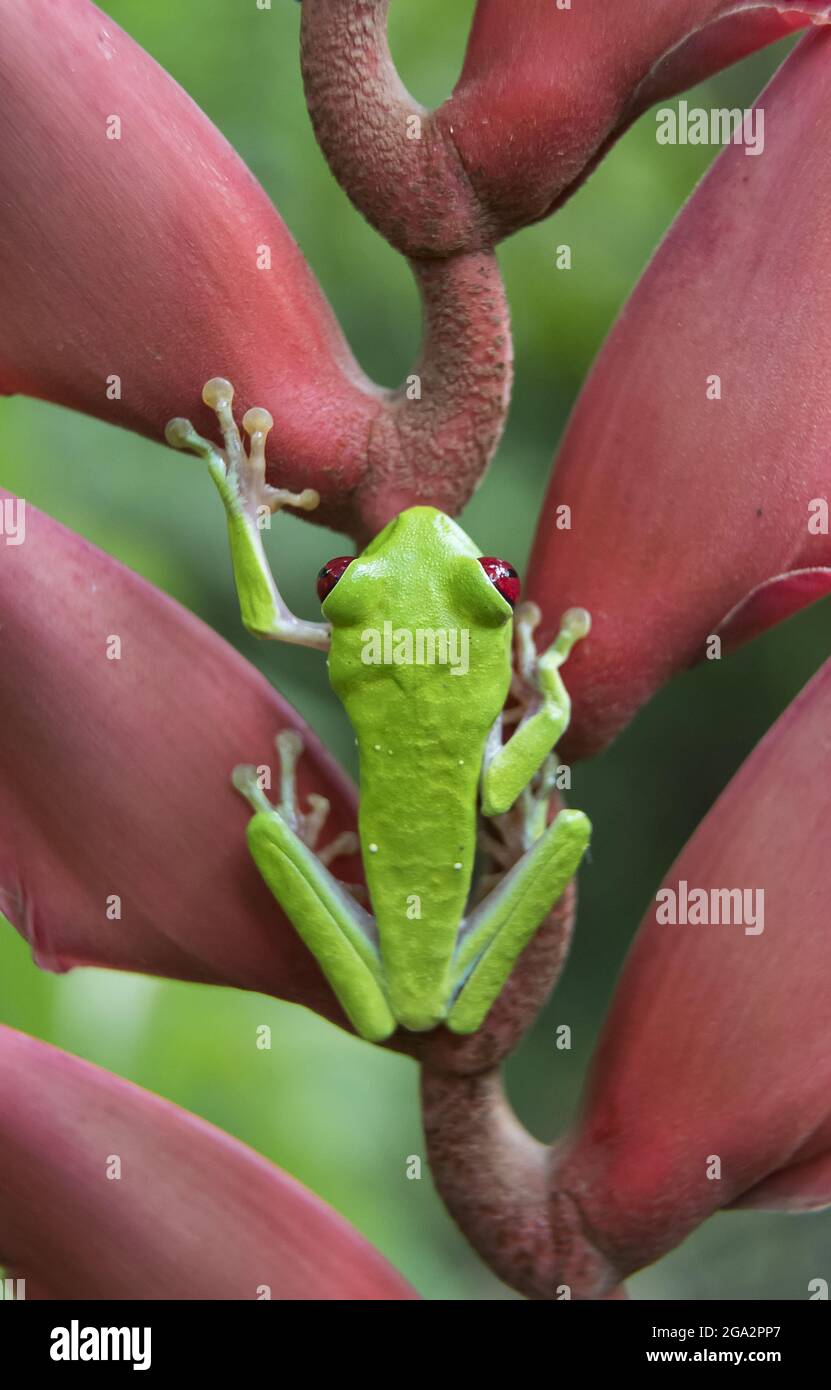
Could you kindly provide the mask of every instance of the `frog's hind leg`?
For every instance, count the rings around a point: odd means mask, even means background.
[[[311,811],[304,814],[298,809],[294,784],[294,769],[303,745],[299,735],[287,730],[279,736],[281,800],[279,807],[272,806],[260,786],[255,768],[246,765],[234,769],[233,784],[247,798],[255,813],[248,825],[248,845],[262,876],[305,944],[314,954],[351,1022],[364,1038],[380,1042],[394,1031],[396,1024],[385,995],[374,919],[360,906],[326,866],[338,853],[353,852],[357,844],[350,831],[334,840],[321,855],[313,850],[329,808],[325,798],[310,799]]]
[[[453,968],[459,991],[446,1020],[449,1030],[463,1034],[475,1032],[481,1025],[508,978],[519,955],[566,888],[578,866],[589,841],[591,827],[587,817],[578,810],[563,810],[499,883],[471,912],[460,933]]]

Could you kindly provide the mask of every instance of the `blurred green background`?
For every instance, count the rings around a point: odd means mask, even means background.
[[[425,1178],[407,1181],[406,1157],[423,1153],[414,1063],[350,1038],[307,1011],[266,998],[97,971],[50,977],[33,967],[25,943],[5,924],[0,933],[0,1019],[103,1065],[201,1114],[282,1165],[345,1213],[429,1299],[512,1298],[467,1249]],[[666,868],[744,757],[820,663],[827,649],[828,605],[823,603],[730,658],[682,677],[655,699],[607,755],[575,770],[572,803],[587,810],[596,826],[592,861],[583,871],[576,945],[559,989],[506,1069],[510,1095],[523,1121],[543,1140],[562,1132],[573,1114],[587,1062],[626,948]],[[108,0],[104,9],[168,69],[212,118],[263,183],[311,263],[363,367],[384,385],[397,385],[416,355],[419,325],[416,295],[405,264],[356,214],[329,174],[310,132],[297,67],[299,7],[290,0],[273,0],[270,12],[236,0]],[[616,313],[666,228],[714,155],[711,149],[659,147],[647,115],[557,218],[524,232],[499,249],[516,331],[516,389],[508,428],[491,472],[462,519],[484,550],[524,564],[553,453],[575,395]],[[14,398],[0,403],[0,481],[124,562],[195,611],[262,668],[354,772],[352,740],[316,653],[257,646],[240,630],[218,500],[198,464],[125,433],[43,404]],[[669,1257],[630,1281],[634,1298],[805,1298],[808,1279],[826,1271],[831,1214],[800,1218],[727,1214],[715,1218]],[[425,103],[436,104],[453,88],[474,0],[394,0],[390,40],[405,83]],[[315,617],[314,578],[318,566],[343,548],[342,539],[293,519],[279,525],[280,577],[293,608]],[[709,82],[695,94],[696,105],[747,106],[786,54],[781,44]],[[554,270],[554,251],[561,241],[580,249],[570,274]],[[270,1053],[253,1049],[254,1028],[265,1021],[274,1031]],[[564,1021],[573,1027],[573,1051],[555,1050],[555,1028]]]

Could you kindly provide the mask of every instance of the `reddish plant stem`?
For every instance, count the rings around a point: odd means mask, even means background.
[[[574,1193],[556,1187],[561,1148],[537,1142],[516,1118],[504,1094],[500,1074],[496,1068],[468,1077],[422,1068],[422,1107],[428,1158],[436,1187],[451,1216],[478,1254],[505,1283],[532,1300],[600,1299],[625,1297],[619,1286],[619,1276],[592,1240]]]
[[[454,144],[452,123],[425,109],[405,88],[392,61],[387,38],[388,0],[304,0],[301,31],[301,65],[307,104],[317,139],[337,180],[364,216],[392,245],[410,257],[422,258],[487,248],[493,239]]]
[[[551,1155],[547,1147],[533,1139],[516,1120],[504,1096],[498,1069],[464,1077],[422,1070],[422,1103],[428,1158],[436,1186],[451,1215],[478,1253],[500,1278],[532,1298],[550,1297],[555,1273],[551,1260],[551,1237],[547,1199]]]
[[[509,313],[498,265],[451,137],[406,91],[398,77],[388,47],[386,25],[389,0],[304,0],[301,29],[301,60],[307,103],[320,147],[348,196],[388,241],[408,257],[420,291],[424,324],[421,356],[401,389],[384,392],[365,379],[361,382],[368,405],[368,435],[358,446],[365,459],[356,467],[346,456],[326,462],[331,478],[343,477],[339,498],[324,486],[318,519],[365,542],[402,509],[421,502],[457,515],[478,485],[501,437],[510,399],[513,359]],[[290,485],[295,486],[289,456],[283,463]],[[358,479],[356,486],[346,484],[349,472]]]
[[[367,451],[367,470],[354,501],[367,535],[371,535],[405,507],[424,502],[456,515],[476,488],[499,441],[507,414],[512,380],[512,344],[508,306],[496,259],[491,253],[476,253],[434,262],[410,262],[421,292],[424,326],[421,353],[411,375],[397,391],[389,393],[372,420]]]

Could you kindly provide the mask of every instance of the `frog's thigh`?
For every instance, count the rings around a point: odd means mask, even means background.
[[[247,833],[250,851],[267,885],[302,939],[315,956],[341,1004],[357,1031],[368,1040],[381,1041],[393,1032],[396,1025],[382,988],[380,958],[368,934],[372,920],[277,812],[259,812],[250,820]]]
[[[576,810],[563,810],[543,835],[472,914],[457,952],[457,975],[464,983],[447,1019],[447,1026],[456,1033],[471,1033],[479,1028],[510,974],[517,958],[552,907],[561,896],[577,868],[589,841],[591,826],[585,814]]]

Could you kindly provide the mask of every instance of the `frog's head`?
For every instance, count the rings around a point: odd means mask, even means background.
[[[483,555],[467,534],[448,516],[435,508],[419,506],[406,510],[390,522],[358,557],[340,556],[328,562],[318,573],[317,587],[325,618],[336,628],[352,626],[379,617],[398,624],[454,621],[475,624],[482,628],[500,628],[510,623],[521,585],[516,570],[503,560]]]

